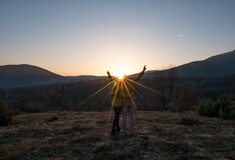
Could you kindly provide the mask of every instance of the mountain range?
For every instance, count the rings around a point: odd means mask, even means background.
[[[68,78],[51,72],[42,68],[35,66],[24,64],[20,65],[10,65],[0,66],[0,88],[7,88],[22,87],[40,85],[45,85],[54,83],[59,82],[68,82],[69,80]]]
[[[182,65],[177,68],[178,72],[179,72],[180,76],[195,77],[215,77],[228,75],[235,74],[235,50],[233,51],[211,57],[201,61],[197,61]]]
[[[206,78],[213,77],[219,77],[229,75],[234,75],[235,73],[235,50],[230,52],[229,52],[210,57],[204,60],[199,61],[195,61],[185,64],[176,67],[179,76],[184,77],[202,77]],[[157,70],[154,70],[146,72],[145,76],[150,77],[159,72],[161,72]]]
[[[0,88],[7,88],[20,87],[40,85],[45,85],[59,82],[60,83],[64,83],[72,81],[92,80],[103,77],[99,76],[71,76],[65,77],[51,72],[45,69],[35,66],[24,64],[20,65],[8,65],[0,66]],[[229,75],[235,75],[235,50],[230,52],[229,52],[210,57],[204,60],[191,62],[177,67],[176,68],[180,76],[185,77],[219,77]],[[159,71],[155,70],[153,71],[147,71],[144,76],[151,76]]]

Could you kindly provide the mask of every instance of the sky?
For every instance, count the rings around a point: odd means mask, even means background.
[[[170,66],[177,66],[194,61],[203,60],[211,56],[231,51],[235,49],[235,0],[0,0],[0,65],[17,64],[29,64],[41,67],[58,74],[66,76],[89,75],[106,75],[106,70],[114,73],[120,70],[126,75],[139,72],[145,64],[148,70],[155,70],[164,69]]]

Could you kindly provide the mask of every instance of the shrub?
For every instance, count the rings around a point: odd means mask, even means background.
[[[226,96],[221,96],[216,102],[208,101],[204,103],[199,106],[198,111],[200,115],[204,115],[212,117],[220,117],[224,119],[226,119],[235,118],[235,102],[234,102]]]
[[[10,111],[2,99],[0,97],[0,126],[5,126],[9,125],[12,121],[12,115]]]
[[[211,117],[218,117],[219,115],[219,111],[220,109],[218,105],[214,104],[211,100],[207,100],[207,101],[200,105],[198,109],[199,114],[202,115],[208,116]]]
[[[56,115],[52,116],[48,121],[50,122],[54,122],[54,121],[58,120],[58,116]]]
[[[232,105],[232,109],[230,113],[229,118],[234,119],[235,119],[235,102],[233,102]]]
[[[188,125],[194,125],[199,123],[199,120],[195,118],[187,117],[180,117],[179,122],[179,124]]]
[[[84,131],[82,127],[78,124],[74,124],[73,126],[72,124],[72,130],[76,132],[80,132],[84,133]]]

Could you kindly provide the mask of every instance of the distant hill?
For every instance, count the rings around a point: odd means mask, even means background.
[[[191,62],[187,64],[182,65],[177,67],[178,72],[180,76],[185,77],[218,77],[235,74],[235,50],[233,51],[217,55],[201,61],[197,61]],[[150,71],[146,73],[146,77],[151,76],[158,73],[160,71]]]
[[[21,87],[39,85],[45,85],[58,82],[67,82],[69,81],[68,78],[62,76],[51,72],[42,68],[30,65],[24,64],[20,65],[10,65],[0,66],[0,88],[6,88]]]
[[[218,65],[218,66],[223,68],[225,73],[230,74],[234,74],[235,72],[235,50],[227,53],[226,53],[211,57],[205,60],[207,61],[215,64]]]
[[[211,57],[202,61],[199,61],[193,62],[177,67],[178,70],[180,75],[182,76],[191,77],[202,77],[223,76],[228,75],[235,74],[235,50],[230,52],[229,52]]]

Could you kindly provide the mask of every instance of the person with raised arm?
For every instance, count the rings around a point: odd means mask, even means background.
[[[126,134],[127,124],[127,118],[130,117],[130,121],[131,131],[132,135],[134,133],[135,123],[135,112],[136,108],[134,92],[134,87],[137,82],[140,81],[140,80],[144,74],[144,73],[146,69],[146,64],[143,68],[143,70],[135,77],[127,77],[125,76],[123,80],[122,87],[123,106],[123,134]]]
[[[111,135],[115,135],[120,132],[119,120],[121,112],[122,112],[123,103],[123,99],[122,94],[120,80],[118,78],[111,76],[111,75],[109,71],[107,71],[108,77],[110,82],[112,82],[111,95],[112,99],[111,102],[113,111],[114,109],[115,115],[113,121],[113,123],[111,131]]]

